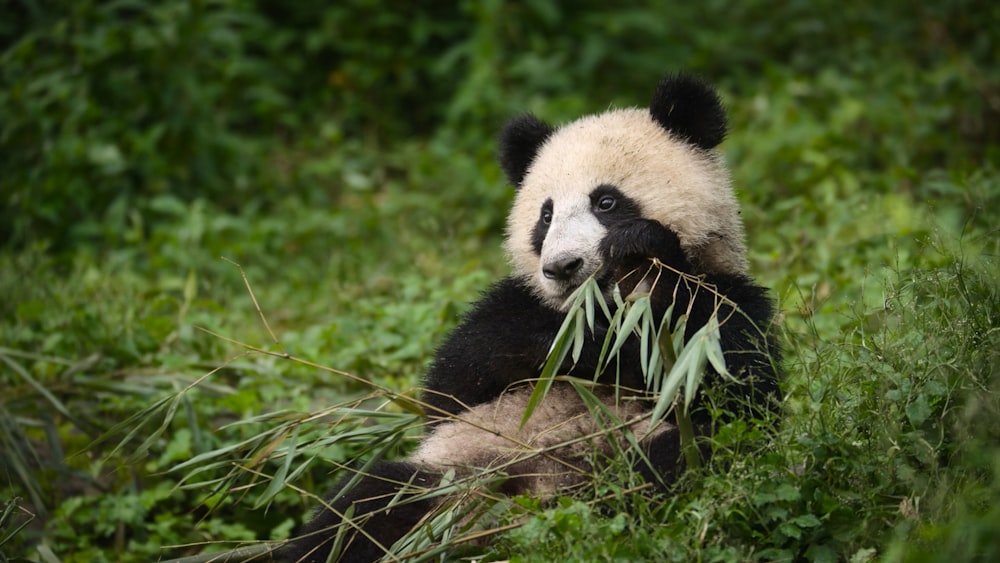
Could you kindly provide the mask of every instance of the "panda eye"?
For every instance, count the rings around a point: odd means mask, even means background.
[[[547,207],[542,209],[541,214],[541,221],[546,225],[552,224],[551,223],[553,215],[551,209],[547,208]]]
[[[616,205],[616,201],[614,197],[606,195],[600,198],[597,203],[596,209],[601,212],[606,212],[610,211],[614,209]]]

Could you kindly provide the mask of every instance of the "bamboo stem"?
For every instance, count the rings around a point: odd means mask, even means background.
[[[692,423],[686,407],[682,401],[678,400],[675,406],[675,417],[680,436],[681,451],[685,460],[687,470],[701,467],[701,461],[698,448],[695,443],[695,437]]]

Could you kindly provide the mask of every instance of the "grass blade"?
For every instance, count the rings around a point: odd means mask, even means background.
[[[291,440],[285,440],[285,457],[284,462],[279,467],[277,471],[272,477],[268,487],[254,505],[254,510],[267,504],[285,487],[291,465],[296,453],[297,440],[300,426],[295,426],[291,436]]]

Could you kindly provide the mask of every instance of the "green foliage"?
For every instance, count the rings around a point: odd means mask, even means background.
[[[558,558],[581,561],[614,560],[635,561],[660,559],[664,556],[663,543],[654,537],[654,528],[644,526],[634,512],[616,512],[609,515],[589,504],[566,497],[560,497],[554,504],[554,508],[544,509],[536,504],[530,508],[536,514],[522,526],[509,534],[506,540],[515,546],[535,547],[511,558],[511,561],[552,561]]]
[[[61,2],[36,15],[22,34],[11,36],[2,56],[2,145],[4,177],[4,214],[12,218],[0,235],[21,244],[43,233],[60,245],[80,239],[116,243],[131,224],[158,218],[148,204],[154,195],[171,193],[188,199],[198,194],[218,194],[221,203],[234,205],[250,193],[249,177],[255,174],[259,148],[244,145],[251,141],[236,134],[257,112],[266,114],[272,93],[264,72],[244,56],[247,49],[243,34],[261,25],[259,19],[225,10],[223,2],[178,2],[150,4],[138,2]],[[229,109],[252,107],[255,112]]]
[[[409,400],[434,348],[470,299],[506,270],[498,247],[510,195],[492,161],[498,125],[512,112],[531,111],[555,123],[612,105],[644,104],[658,75],[669,69],[694,70],[720,85],[733,124],[725,149],[745,211],[753,269],[781,301],[786,345],[786,408],[774,434],[743,420],[716,429],[711,464],[687,474],[669,499],[642,491],[625,464],[609,464],[590,490],[575,497],[489,505],[491,547],[464,545],[462,554],[500,559],[851,560],[995,560],[995,530],[1000,527],[997,285],[1000,250],[1000,76],[995,61],[1000,4],[971,0],[941,4],[806,2],[465,2],[454,8],[362,1],[281,3],[262,0],[79,1],[7,2],[0,23],[0,428],[0,560],[135,561],[230,549],[243,540],[285,538],[332,481],[329,474],[351,460],[404,455],[416,432]],[[238,269],[222,256],[241,264],[278,342],[266,330]],[[251,352],[196,327],[281,355]]]

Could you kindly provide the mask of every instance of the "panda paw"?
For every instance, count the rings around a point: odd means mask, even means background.
[[[610,233],[603,242],[602,251],[607,262],[612,265],[612,270],[618,270],[634,268],[654,257],[663,263],[683,271],[687,270],[688,263],[676,233],[656,221],[643,219],[633,222]]]

